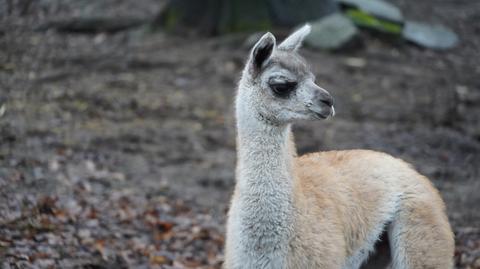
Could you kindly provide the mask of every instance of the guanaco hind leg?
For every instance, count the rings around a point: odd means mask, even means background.
[[[454,248],[454,239],[448,222],[444,212],[437,207],[434,207],[430,204],[418,202],[419,203],[413,203],[398,212],[394,220],[389,227],[388,232],[392,258],[391,269],[453,269],[452,259]]]

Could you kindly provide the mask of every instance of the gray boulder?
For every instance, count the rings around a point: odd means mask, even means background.
[[[356,27],[350,19],[339,13],[335,13],[325,17],[316,21],[311,22],[312,29],[310,34],[305,38],[305,44],[310,47],[318,49],[324,49],[328,50],[339,49],[350,41],[357,35],[358,31]]]
[[[402,34],[405,39],[423,47],[434,49],[448,49],[453,47],[457,45],[459,41],[458,36],[454,32],[442,25],[431,25],[423,23],[411,21],[407,21],[404,26]]]

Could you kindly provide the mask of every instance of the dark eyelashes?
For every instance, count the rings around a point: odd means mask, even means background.
[[[287,97],[290,93],[296,89],[297,84],[296,82],[286,81],[284,82],[273,82],[269,83],[269,85],[272,91],[276,96],[281,97]]]

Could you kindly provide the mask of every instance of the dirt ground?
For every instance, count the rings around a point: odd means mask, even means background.
[[[23,15],[17,8],[9,15],[3,11],[0,27],[0,109],[4,104],[5,112],[0,114],[0,268],[219,268],[222,258],[224,223],[228,200],[234,183],[235,135],[232,105],[235,87],[248,51],[243,35],[209,38],[178,37],[140,27],[114,33],[71,33],[38,30],[38,26],[54,15],[68,16],[76,12],[77,6],[68,1],[54,12],[40,4],[32,4]],[[480,268],[480,2],[468,0],[422,1],[395,0],[408,18],[446,24],[459,34],[461,42],[457,48],[446,51],[425,50],[403,42],[363,32],[362,45],[345,51],[329,53],[304,49],[302,53],[312,65],[319,83],[335,96],[337,116],[329,121],[306,123],[294,126],[299,153],[323,150],[363,148],[384,151],[410,162],[422,173],[431,178],[445,200],[457,241],[456,262],[458,268]],[[111,12],[127,12],[129,5],[122,4]]]

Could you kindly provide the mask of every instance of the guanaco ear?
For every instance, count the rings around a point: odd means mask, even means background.
[[[267,33],[263,35],[260,39],[254,46],[252,50],[251,57],[251,62],[254,68],[258,70],[259,69],[261,69],[262,65],[266,62],[267,58],[268,60],[272,54],[275,47],[276,42],[275,38],[272,33],[268,32]]]
[[[300,48],[305,38],[309,34],[311,30],[311,25],[307,24],[302,27],[287,37],[278,47],[278,49],[288,51],[295,51],[299,48]]]

